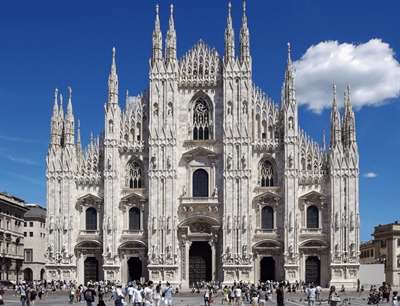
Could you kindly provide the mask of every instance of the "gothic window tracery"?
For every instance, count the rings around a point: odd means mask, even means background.
[[[86,208],[86,230],[97,230],[97,212],[95,208],[91,207],[90,206],[87,210]]]
[[[261,213],[261,228],[264,229],[273,229],[274,227],[274,212],[273,208],[269,206],[264,206]]]
[[[317,207],[313,205],[312,205],[307,208],[307,228],[318,228],[319,226],[319,211]]]
[[[143,184],[143,180],[142,169],[141,165],[136,161],[134,161],[128,164],[128,165],[126,181],[126,187],[129,188],[142,188]]]
[[[193,140],[205,140],[209,139],[210,117],[210,112],[209,108],[207,104],[204,100],[200,98],[194,103],[193,112]]]
[[[139,208],[135,207],[134,207],[129,210],[129,230],[133,231],[136,230],[140,230],[140,212]]]
[[[270,160],[264,160],[261,165],[260,170],[259,178],[260,180],[260,186],[263,187],[269,187],[274,186],[274,168]]]
[[[203,169],[197,169],[193,174],[193,181],[192,179],[193,185],[193,189],[192,196],[195,197],[208,197],[208,186],[209,180],[207,171]]]

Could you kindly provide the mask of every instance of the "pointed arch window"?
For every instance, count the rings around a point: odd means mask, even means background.
[[[319,211],[317,207],[313,205],[307,208],[307,228],[318,228],[319,226]]]
[[[274,227],[274,212],[273,208],[269,206],[265,206],[262,210],[262,214],[261,217],[262,221],[261,228],[264,229],[273,229]]]
[[[86,210],[86,230],[97,230],[97,212],[95,208],[91,207]]]
[[[129,210],[129,230],[133,231],[136,230],[140,230],[140,212],[139,208],[135,207],[134,207]]]
[[[193,112],[193,140],[205,140],[209,139],[210,119],[210,112],[206,102],[202,99],[200,98],[194,103]]]
[[[136,161],[132,161],[128,166],[127,172],[126,187],[131,188],[142,188],[143,186],[142,166]]]
[[[197,169],[193,174],[193,181],[192,179],[193,186],[192,184],[193,188],[192,196],[195,197],[208,197],[208,182],[209,180],[207,171],[203,169]]]
[[[272,161],[266,160],[261,164],[260,175],[260,186],[263,187],[269,187],[274,186],[274,168],[271,162]]]

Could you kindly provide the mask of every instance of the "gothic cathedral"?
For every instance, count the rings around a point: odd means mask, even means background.
[[[82,149],[79,120],[75,139],[75,122],[72,110],[72,91],[70,87],[66,116],[63,111],[62,98],[56,89],[51,123],[50,142],[47,158],[47,226],[49,231],[46,258],[47,275],[49,279],[75,279],[80,283],[90,280],[119,280],[125,282],[142,277],[156,281],[167,281],[187,287],[200,280],[218,280],[228,284],[241,280],[256,282],[260,280],[302,280],[327,286],[332,284],[353,287],[358,277],[359,259],[359,223],[358,181],[359,171],[354,112],[352,108],[349,86],[345,95],[343,117],[339,113],[334,85],[329,148],[325,149],[325,139],[321,146],[298,127],[298,108],[289,44],[286,70],[280,106],[269,98],[253,83],[249,33],[244,3],[238,57],[235,51],[234,34],[229,3],[225,41],[225,49],[222,57],[201,40],[179,60],[177,54],[172,4],[164,52],[157,5],[152,42],[149,88],[134,98],[126,94],[125,110],[121,109],[118,98],[118,78],[116,68],[116,50],[112,50],[111,70],[108,81],[108,101],[105,105],[104,131]]]

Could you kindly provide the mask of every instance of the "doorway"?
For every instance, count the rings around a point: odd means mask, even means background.
[[[33,281],[33,272],[30,268],[26,268],[25,270],[24,268],[24,280],[27,281]]]
[[[99,280],[98,277],[98,262],[96,258],[94,257],[87,257],[84,263],[84,280],[86,285],[88,281],[95,282]]]
[[[211,281],[212,275],[212,255],[211,248],[208,242],[200,242],[196,241],[192,243],[189,252],[189,285],[202,281]]]
[[[306,269],[305,280],[306,284],[311,283],[315,285],[320,284],[320,261],[317,256],[311,256],[306,259],[306,266],[305,264]]]
[[[128,281],[139,281],[142,276],[142,262],[139,257],[130,257],[128,261],[128,269],[129,273],[128,277],[129,277]]]
[[[274,281],[275,279],[275,260],[271,257],[263,257],[260,262],[260,280],[263,282],[270,280]]]

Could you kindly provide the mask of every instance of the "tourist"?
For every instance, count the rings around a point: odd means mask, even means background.
[[[316,294],[316,290],[313,285],[312,283],[309,288],[307,290],[307,296],[308,302],[308,306],[315,306]]]
[[[155,289],[154,294],[154,302],[153,306],[160,306],[161,296],[162,298],[161,293],[161,284],[158,284]]]
[[[221,303],[222,305],[225,300],[229,305],[229,297],[228,299],[229,290],[228,286],[225,285],[223,289],[223,295]]]
[[[398,304],[398,296],[397,298],[398,292],[396,291],[393,292],[392,302],[392,306],[397,306]]]
[[[322,291],[322,289],[320,285],[317,285],[315,288],[316,301],[320,303],[318,304],[321,304],[320,295]]]
[[[153,290],[153,281],[149,280],[151,281],[148,281],[147,286],[144,288],[143,293],[143,305],[148,306],[152,306],[153,304],[154,295]]]
[[[137,288],[134,288],[134,306],[141,306],[143,301],[142,294],[143,289],[142,288],[141,284],[138,284]]]
[[[164,301],[165,306],[169,306],[172,305],[172,299],[173,289],[171,285],[167,281],[166,286],[163,291]]]
[[[333,284],[330,288],[330,290],[328,298],[328,303],[330,303],[330,306],[336,306],[337,304],[337,303],[341,301],[339,295],[336,291],[335,285],[334,287]]]
[[[95,298],[97,295],[94,289],[92,284],[89,284],[87,289],[85,290],[83,295],[85,300],[86,300],[87,304],[87,306],[95,306]]]
[[[125,296],[124,295],[122,291],[122,284],[118,283],[117,282],[115,290],[113,294],[114,302],[115,306],[122,306],[124,301]]]
[[[284,296],[283,283],[279,283],[278,288],[276,291],[277,297],[277,306],[284,306]]]

